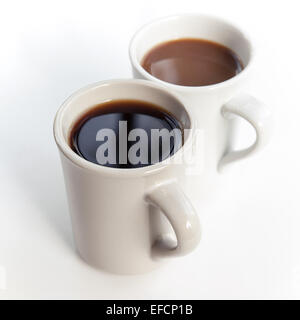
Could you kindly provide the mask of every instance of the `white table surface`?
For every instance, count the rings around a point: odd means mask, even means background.
[[[166,0],[138,1],[99,1],[2,1],[0,15],[0,120],[0,299],[28,298],[135,299],[244,299],[287,299],[300,298],[300,182],[300,47],[299,38],[300,22],[297,1],[235,1],[231,0],[189,1]],[[229,186],[223,190],[217,202],[210,205],[205,212],[200,212],[203,229],[203,240],[196,252],[184,258],[172,260],[164,267],[150,274],[138,276],[115,276],[92,269],[79,259],[74,249],[60,162],[52,134],[52,122],[57,108],[70,93],[86,84],[105,79],[131,77],[127,47],[132,34],[138,27],[153,18],[179,12],[198,12],[211,13],[226,18],[248,30],[256,44],[255,79],[249,84],[248,92],[265,101],[273,110],[275,125],[272,142],[263,152],[249,160],[236,165],[231,169]],[[246,129],[241,131],[241,142],[247,140]]]

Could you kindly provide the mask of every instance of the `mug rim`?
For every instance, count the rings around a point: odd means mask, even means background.
[[[245,77],[252,65],[253,58],[255,54],[255,51],[250,37],[241,27],[236,25],[221,17],[209,14],[189,13],[183,14],[175,14],[162,17],[153,20],[141,26],[133,35],[129,44],[129,57],[132,65],[147,79],[163,85],[167,86],[171,89],[179,91],[208,91],[214,90],[224,86],[228,86],[237,81]],[[136,53],[137,43],[136,43],[139,36],[147,29],[151,28],[152,26],[171,19],[190,18],[188,17],[208,18],[226,24],[239,31],[249,44],[249,61],[245,67],[236,75],[231,78],[221,82],[213,84],[201,86],[186,86],[174,84],[160,79],[152,75],[144,69],[139,61],[138,61]]]
[[[129,83],[150,87],[160,91],[176,100],[187,116],[190,124],[190,130],[193,130],[195,126],[193,118],[190,113],[186,108],[184,104],[178,96],[164,87],[148,80],[138,79],[113,79],[109,80],[104,80],[87,85],[73,92],[62,104],[56,113],[53,125],[53,135],[58,148],[66,158],[79,167],[97,172],[103,174],[121,176],[121,175],[130,176],[140,176],[153,174],[159,172],[171,164],[175,157],[177,157],[184,152],[184,150],[190,146],[192,142],[192,135],[189,134],[185,142],[176,153],[164,160],[159,162],[142,167],[136,168],[113,168],[91,162],[78,155],[70,146],[66,140],[63,131],[63,117],[66,111],[66,109],[76,98],[85,93],[98,87],[105,86],[116,83],[116,84]]]

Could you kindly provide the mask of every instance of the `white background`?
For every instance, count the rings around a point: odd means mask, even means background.
[[[0,259],[1,273],[0,298],[31,298],[152,299],[156,298],[209,299],[273,299],[300,298],[300,150],[299,136],[300,110],[300,52],[299,35],[300,25],[298,1],[208,0],[94,1],[8,1],[1,1],[0,16],[0,227]],[[75,90],[89,83],[110,78],[131,77],[128,55],[128,43],[135,30],[153,18],[170,14],[190,12],[210,13],[228,19],[247,30],[254,40],[257,48],[254,77],[247,91],[265,101],[274,112],[275,128],[271,144],[261,153],[252,159],[235,165],[229,174],[231,183],[222,193],[217,203],[212,203],[207,212],[200,212],[203,230],[203,241],[195,253],[181,259],[172,260],[163,268],[147,275],[126,277],[107,274],[90,268],[77,255],[74,248],[59,158],[52,135],[52,123],[56,111],[65,98]]]

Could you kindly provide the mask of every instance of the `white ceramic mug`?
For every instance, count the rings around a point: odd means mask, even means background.
[[[167,17],[151,22],[140,29],[134,36],[130,44],[129,52],[134,78],[147,79],[164,86],[171,92],[176,93],[184,103],[188,111],[195,121],[195,127],[203,133],[204,140],[201,145],[202,160],[201,165],[201,171],[197,178],[191,177],[190,182],[187,186],[187,193],[195,200],[204,200],[210,197],[216,187],[216,180],[219,172],[228,165],[242,159],[247,158],[255,153],[263,147],[269,139],[270,123],[270,112],[262,103],[253,97],[240,91],[248,77],[253,58],[253,50],[251,42],[244,32],[229,23],[217,18],[205,15],[190,14]],[[198,38],[211,40],[220,43],[233,50],[241,58],[244,68],[241,72],[234,77],[221,83],[205,86],[193,87],[177,85],[165,82],[154,77],[142,67],[141,62],[146,53],[159,43],[180,38]],[[237,134],[237,117],[243,118],[251,124],[256,132],[256,140],[252,145],[243,150],[234,150],[233,143]]]
[[[129,169],[110,168],[89,162],[74,152],[69,146],[69,135],[73,125],[80,116],[95,105],[109,100],[130,99],[145,101],[161,106],[179,120],[185,129],[193,128],[193,122],[183,105],[176,97],[160,86],[149,81],[133,80],[116,80],[106,81],[91,85],[76,92],[65,101],[57,113],[54,124],[54,135],[61,157],[75,241],[78,250],[83,259],[91,265],[110,272],[125,274],[132,274],[150,271],[161,263],[164,257],[180,256],[188,253],[196,247],[200,238],[200,228],[197,214],[181,189],[180,182],[184,177],[185,165],[179,161],[172,161],[166,160],[146,167]],[[191,136],[188,136],[183,146],[171,157],[180,157],[191,144]],[[174,231],[177,238],[174,242]]]

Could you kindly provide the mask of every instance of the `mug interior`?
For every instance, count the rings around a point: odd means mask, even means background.
[[[143,101],[158,105],[169,113],[180,122],[182,129],[191,129],[192,126],[190,117],[183,105],[175,96],[159,86],[146,80],[111,80],[91,85],[76,92],[66,100],[57,113],[54,125],[54,133],[57,142],[61,150],[70,155],[70,150],[77,158],[77,154],[70,148],[69,139],[71,131],[74,125],[79,118],[95,105],[114,100],[130,99]],[[189,130],[188,130],[185,143],[189,137]],[[156,166],[155,164],[146,167]]]
[[[141,65],[141,63],[143,58],[150,49],[159,44],[170,40],[174,40],[182,38],[196,38],[205,39],[220,43],[234,51],[242,61],[244,68],[247,67],[251,59],[251,44],[245,35],[238,29],[232,25],[218,18],[202,15],[179,15],[165,18],[155,21],[145,26],[136,33],[131,43],[130,50],[131,58]]]

